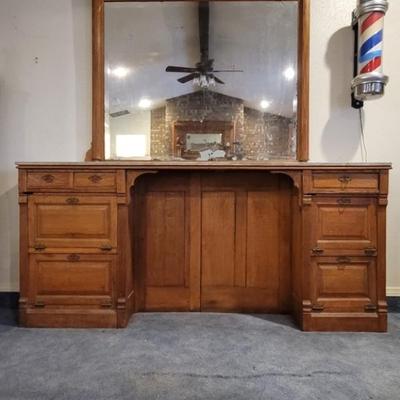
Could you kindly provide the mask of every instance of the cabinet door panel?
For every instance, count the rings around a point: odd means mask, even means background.
[[[364,255],[369,251],[375,252],[376,246],[376,199],[372,198],[359,198],[341,197],[335,198],[317,198],[313,203],[313,235],[312,244],[313,248],[317,248],[319,254],[328,255],[344,254],[345,255]]]
[[[234,259],[235,253],[235,204],[236,198],[234,192],[204,192],[202,195],[202,269],[201,273],[202,279],[202,286],[234,286],[235,282],[235,263]]]
[[[113,299],[113,290],[115,278],[115,256],[99,255],[84,255],[83,254],[32,254],[30,257],[30,262],[32,277],[30,295],[33,304],[54,305],[90,305],[111,306]]]
[[[190,307],[189,254],[189,226],[190,210],[189,179],[185,173],[180,176],[149,177],[143,182],[136,186],[137,193],[136,199],[138,207],[136,214],[136,226],[138,230],[135,236],[139,239],[137,248],[138,252],[136,259],[137,267],[136,272],[139,295],[137,306],[139,310],[148,311],[188,311]]]
[[[202,243],[201,262],[201,307],[203,311],[282,312],[288,311],[286,302],[290,295],[289,279],[290,275],[291,221],[291,185],[285,178],[266,174],[251,174],[245,179],[240,174],[216,174],[207,179],[203,179],[202,196],[201,239]]]
[[[96,197],[74,196],[69,197],[59,196],[32,196],[29,200],[29,216],[30,220],[29,233],[29,244],[31,249],[37,248],[38,244],[47,251],[60,252],[68,251],[72,248],[82,251],[95,251],[100,252],[102,247],[106,246],[108,251],[116,248],[116,232],[117,210],[116,199],[111,197]]]
[[[376,305],[376,263],[375,258],[371,257],[322,257],[313,259],[311,264],[312,272],[312,290],[313,304],[323,306],[323,311],[330,312],[365,312],[365,306],[372,305]]]

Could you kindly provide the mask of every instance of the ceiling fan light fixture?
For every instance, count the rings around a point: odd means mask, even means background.
[[[292,66],[288,67],[284,70],[283,74],[286,79],[286,80],[291,81],[293,80],[296,74],[296,72]]]
[[[119,66],[113,69],[109,68],[107,70],[108,74],[120,79],[124,78],[128,75],[130,71],[129,68],[127,68],[123,66]]]
[[[138,104],[138,107],[142,109],[147,109],[151,107],[152,103],[152,101],[150,99],[146,98],[141,98]]]
[[[208,79],[206,75],[201,75],[200,78],[200,87],[203,88],[207,88],[209,85],[209,83]]]
[[[265,110],[269,108],[271,104],[271,102],[265,99],[263,99],[262,101],[261,99],[260,106],[261,108]]]

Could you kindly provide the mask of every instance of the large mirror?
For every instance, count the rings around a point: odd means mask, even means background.
[[[106,160],[196,160],[200,161],[219,160],[297,160],[299,151],[299,129],[304,125],[299,114],[299,59],[299,25],[301,8],[298,1],[172,1],[160,2],[122,1],[105,1],[103,10],[104,22],[104,114],[103,149]]]

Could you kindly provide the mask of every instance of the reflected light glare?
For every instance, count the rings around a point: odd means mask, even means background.
[[[297,97],[293,99],[293,111],[296,111],[297,110],[298,102]]]
[[[266,109],[269,108],[269,107],[271,103],[270,101],[266,100],[262,100],[260,103],[260,105],[262,109]]]
[[[150,107],[151,107],[152,103],[153,102],[149,99],[147,98],[144,98],[140,99],[140,100],[138,104],[139,108],[146,109]]]
[[[107,72],[112,75],[118,78],[123,78],[127,76],[129,72],[129,69],[125,67],[121,66],[120,66],[113,69],[108,69]]]
[[[295,76],[296,73],[293,67],[287,67],[283,73],[284,77],[289,81],[293,80]]]
[[[116,156],[120,158],[139,157],[144,157],[146,154],[146,135],[142,134],[122,134],[116,136]]]

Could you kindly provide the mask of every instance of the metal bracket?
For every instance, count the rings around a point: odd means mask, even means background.
[[[108,300],[104,301],[102,304],[101,302],[101,307],[104,308],[110,308],[112,307],[112,303],[111,300]]]
[[[42,301],[37,301],[34,303],[34,307],[37,308],[43,308],[45,307],[45,303]]]
[[[314,247],[312,250],[312,254],[315,255],[320,255],[324,253],[324,250],[320,248],[317,246],[318,247]]]
[[[377,310],[377,306],[373,304],[367,304],[366,306],[365,304],[364,310],[367,312],[376,312]]]
[[[353,71],[353,77],[354,79],[357,75],[358,71],[358,22],[354,23],[354,21],[358,21],[353,14],[353,20],[354,42],[354,49],[353,64],[354,62]],[[356,109],[360,109],[364,107],[364,102],[356,99],[354,95],[354,92],[352,90],[351,97],[351,106]]]
[[[46,249],[46,245],[42,243],[35,243],[34,245],[34,249],[37,251],[41,251]]]
[[[311,310],[315,312],[322,312],[324,310],[324,306],[319,304],[316,304],[312,306]]]
[[[368,247],[364,249],[364,253],[369,256],[375,256],[377,252],[377,249],[374,247]]]

